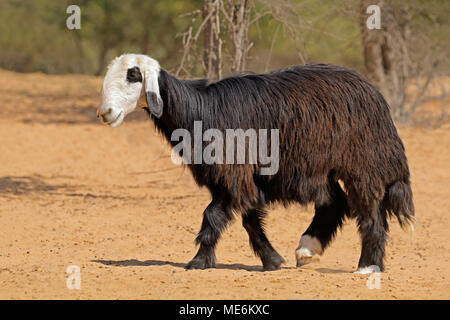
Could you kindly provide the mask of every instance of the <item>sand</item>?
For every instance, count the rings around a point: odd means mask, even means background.
[[[391,221],[390,239],[387,248],[386,271],[380,275],[379,289],[367,287],[368,275],[353,274],[359,258],[360,242],[354,221],[348,221],[319,261],[296,269],[294,252],[300,236],[307,227],[313,215],[313,208],[275,206],[270,209],[267,224],[268,238],[287,262],[280,271],[261,272],[260,262],[250,250],[247,237],[239,216],[224,233],[217,249],[217,269],[184,271],[184,266],[196,253],[194,238],[200,226],[203,211],[210,199],[207,190],[198,188],[187,170],[172,164],[169,147],[157,133],[143,111],[131,115],[120,128],[114,129],[101,125],[95,117],[101,79],[84,76],[51,76],[39,74],[20,74],[0,70],[0,299],[369,299],[450,299],[449,237],[450,179],[450,126],[446,124],[438,129],[419,127],[400,127],[399,132],[405,144],[410,167],[418,223],[414,234],[403,233],[396,221]],[[81,289],[68,289],[66,269],[73,264],[80,267]]]

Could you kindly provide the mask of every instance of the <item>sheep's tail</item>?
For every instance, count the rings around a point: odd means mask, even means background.
[[[414,206],[412,198],[412,191],[409,182],[398,181],[387,187],[384,201],[385,207],[389,214],[396,217],[402,229],[407,232],[414,232],[414,225],[416,221],[415,216]]]

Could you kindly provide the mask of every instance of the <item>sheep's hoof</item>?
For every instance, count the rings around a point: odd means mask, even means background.
[[[300,267],[309,263],[316,262],[320,260],[318,256],[323,253],[322,247],[318,239],[315,238],[308,235],[303,235],[300,240],[299,246],[296,251],[296,255],[297,267]]]
[[[285,261],[278,253],[275,253],[271,258],[270,260],[263,262],[263,271],[272,271],[279,270],[281,266]]]
[[[317,255],[313,254],[308,248],[301,248],[297,250],[296,251],[296,258],[297,262],[296,266],[299,267],[310,263],[319,261],[320,259]]]
[[[298,253],[296,257],[297,259],[296,267],[300,267],[313,262],[317,262],[321,259],[319,257],[315,256],[310,256],[304,255],[299,257]]]
[[[209,259],[207,258],[195,258],[189,262],[185,267],[185,269],[189,270],[198,269],[202,269],[213,268],[215,267],[215,263]]]

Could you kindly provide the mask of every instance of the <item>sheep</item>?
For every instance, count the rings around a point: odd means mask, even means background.
[[[104,79],[98,116],[105,123],[113,127],[120,125],[127,114],[139,108],[145,109],[159,131],[171,145],[176,146],[171,135],[179,128],[192,132],[195,121],[202,121],[203,130],[216,129],[224,133],[226,129],[277,129],[279,133],[279,167],[276,173],[269,175],[260,175],[261,163],[229,164],[191,163],[187,165],[198,185],[208,187],[212,200],[204,211],[201,228],[195,240],[199,248],[194,258],[186,265],[186,269],[202,269],[215,267],[215,248],[222,232],[239,212],[242,217],[242,224],[248,234],[251,248],[261,260],[265,271],[279,269],[284,261],[266,237],[264,226],[267,206],[272,203],[299,203],[303,205],[314,203],[315,213],[311,223],[301,237],[295,253],[298,267],[316,260],[329,245],[345,219],[356,219],[361,239],[361,253],[356,273],[367,273],[384,270],[385,243],[388,231],[388,217],[396,217],[402,228],[411,229],[415,220],[408,166],[404,148],[390,115],[388,104],[377,89],[354,71],[343,67],[321,64],[301,65],[262,74],[235,75],[212,83],[208,79],[192,80],[180,80],[161,68],[157,61],[145,55],[125,54],[111,61]]]

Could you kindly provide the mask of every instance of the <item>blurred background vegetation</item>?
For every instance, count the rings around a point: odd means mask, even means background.
[[[181,33],[185,32],[191,22],[192,15],[186,14],[202,8],[203,0],[59,0],[0,0],[0,67],[21,72],[72,73],[101,74],[111,58],[125,52],[136,52],[148,54],[155,58],[168,70],[176,69],[183,53]],[[285,1],[295,4],[298,11],[298,38],[287,31],[280,20],[267,15],[251,26],[249,32],[250,41],[254,44],[249,54],[248,69],[255,71],[264,71],[272,46],[269,69],[307,62],[318,62],[338,64],[364,71],[363,53],[358,15],[358,1],[310,0]],[[406,0],[414,9],[412,21],[418,28],[414,30],[418,51],[434,49],[422,40],[424,35],[437,43],[449,41],[450,29],[450,8],[448,0]],[[81,30],[67,30],[66,25],[66,9],[71,3],[81,7]],[[287,21],[289,14],[296,16],[297,12],[284,12]],[[448,72],[450,66],[446,65],[440,71]],[[281,3],[277,9],[283,10]],[[196,75],[201,76],[200,68]],[[255,5],[266,4],[261,1]]]
[[[450,51],[448,46],[450,31],[450,1],[446,0],[270,0],[146,0],[0,0],[0,68],[22,72],[41,72],[51,74],[78,73],[93,75],[103,74],[109,61],[114,57],[123,53],[131,52],[147,54],[158,60],[165,69],[182,77],[197,77],[211,75],[204,61],[206,44],[205,3],[218,2],[222,8],[217,14],[221,50],[220,69],[215,77],[222,76],[242,69],[260,72],[292,65],[316,62],[336,64],[352,68],[364,74],[380,87],[391,80],[396,84],[402,79],[410,77],[421,78],[450,75]],[[373,40],[364,37],[364,22],[368,16],[364,9],[370,4],[379,4],[382,8],[381,16],[384,33],[378,32],[378,41],[380,56],[393,43],[404,42],[404,47],[397,49],[400,63],[395,63],[403,70],[393,78],[384,58],[379,57],[388,79],[379,79],[371,68],[376,62],[369,61],[368,53]],[[248,16],[244,47],[245,63],[238,66],[234,65],[236,54],[230,21],[236,19],[239,6],[246,6]],[[70,30],[66,27],[67,7],[73,3],[81,8],[81,30]],[[392,8],[391,17],[396,23],[394,30],[385,25],[387,8]],[[404,97],[391,100],[391,104],[398,103],[405,105]],[[397,29],[401,30],[399,38],[393,37]],[[391,93],[381,88],[385,96]],[[416,101],[410,100],[409,107],[413,106]]]

